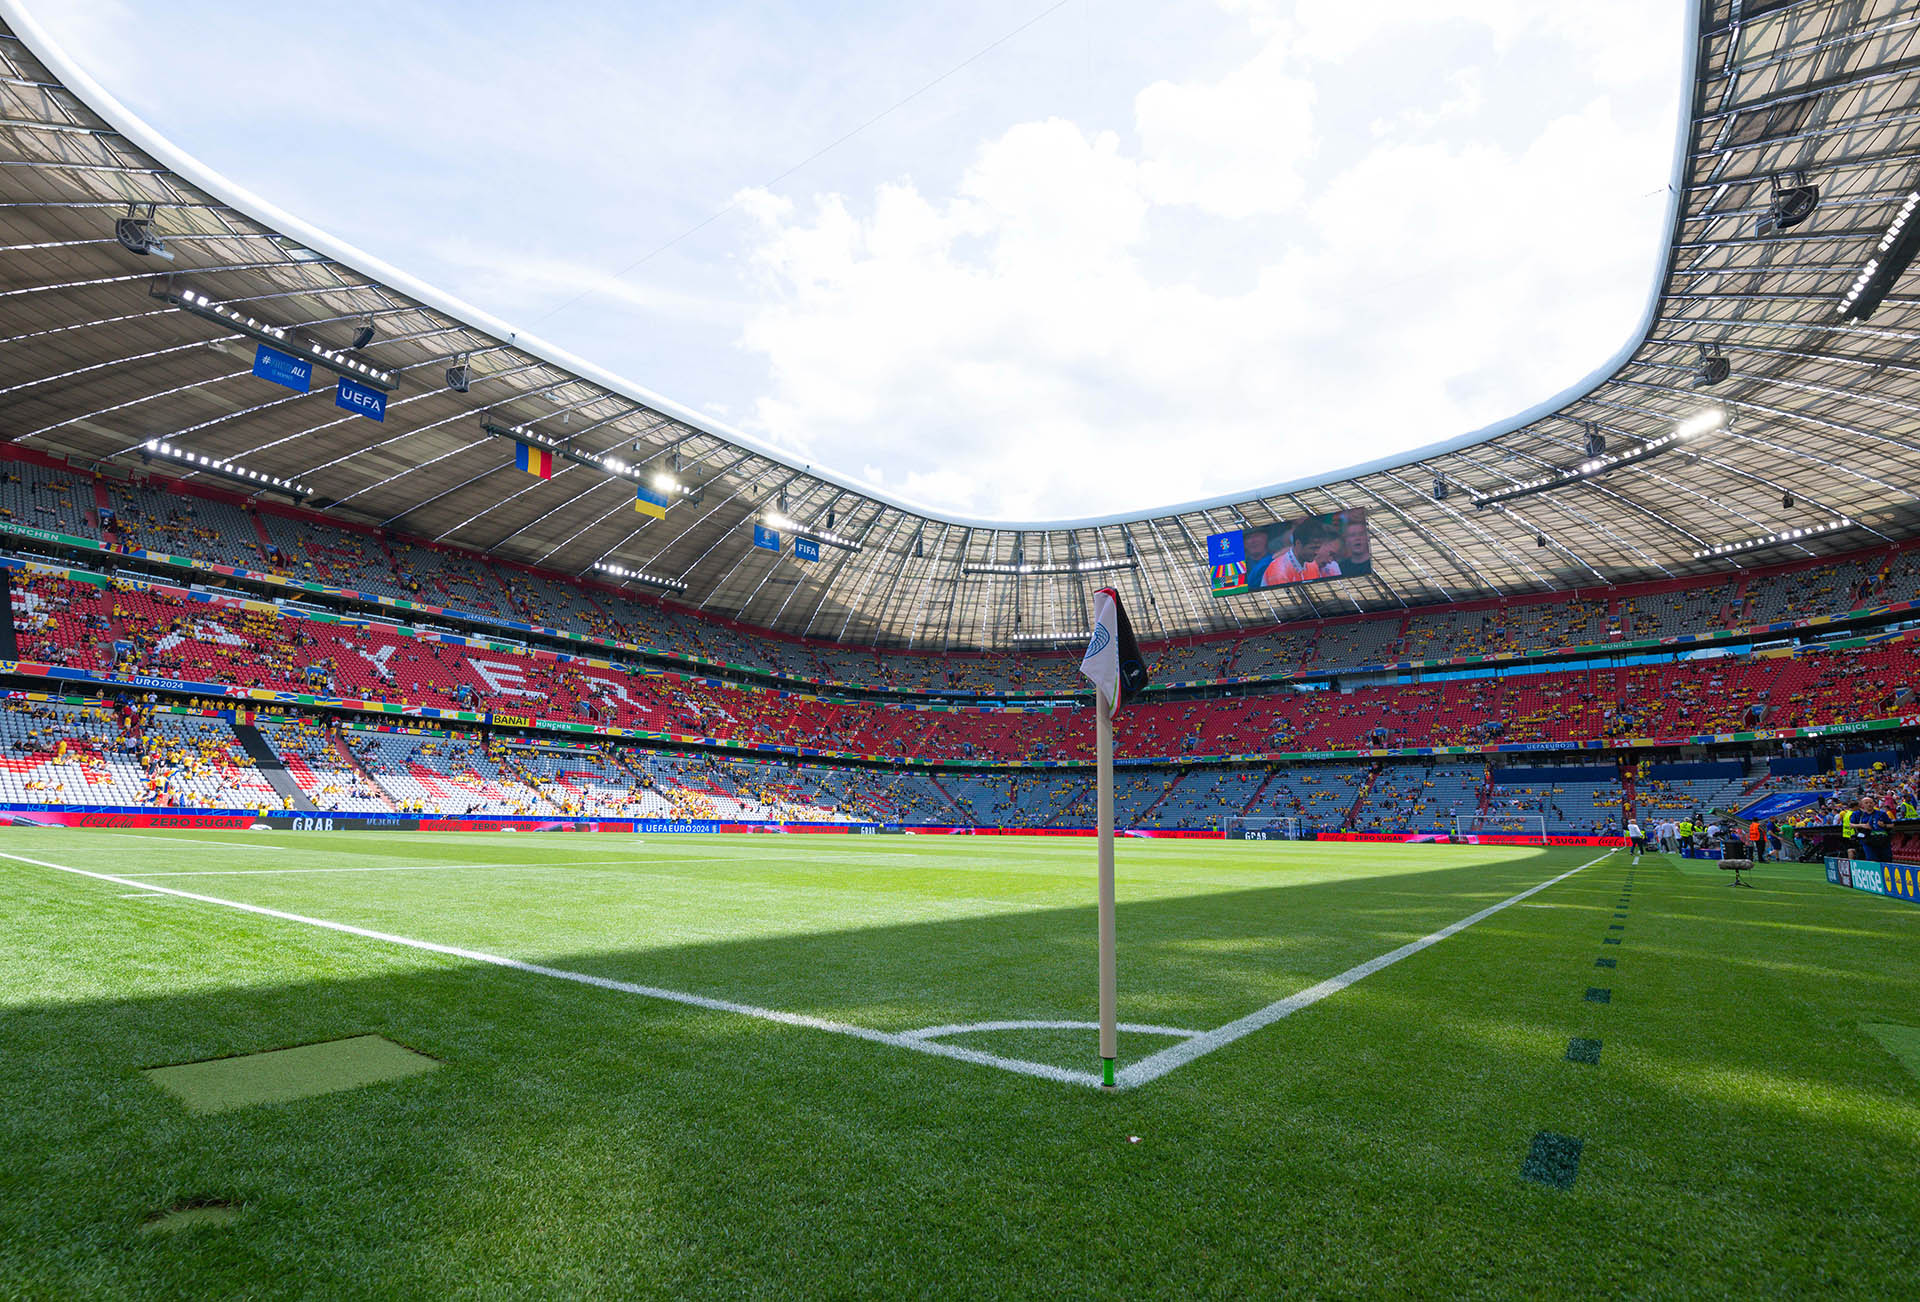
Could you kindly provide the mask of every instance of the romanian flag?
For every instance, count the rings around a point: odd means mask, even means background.
[[[633,508],[641,514],[657,519],[665,518],[669,499],[665,493],[641,484],[636,486],[636,497]]]
[[[534,448],[526,444],[516,443],[515,465],[518,469],[544,480],[551,480],[553,473],[553,456],[551,452]]]

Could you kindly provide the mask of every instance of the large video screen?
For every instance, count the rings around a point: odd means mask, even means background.
[[[1261,527],[1209,535],[1208,543],[1214,597],[1371,574],[1371,549],[1366,510],[1356,509],[1327,515],[1311,516]]]

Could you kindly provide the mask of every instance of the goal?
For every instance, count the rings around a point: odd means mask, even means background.
[[[1495,838],[1510,839],[1536,844],[1548,844],[1545,816],[1540,814],[1455,814],[1453,832],[1456,840],[1469,843]]]
[[[1246,816],[1237,814],[1226,816],[1221,823],[1224,839],[1261,840],[1301,840],[1300,819],[1292,816]]]

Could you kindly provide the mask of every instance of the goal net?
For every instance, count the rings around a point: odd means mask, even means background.
[[[1545,817],[1540,814],[1497,814],[1455,814],[1453,831],[1456,840],[1471,842],[1484,839],[1499,838],[1543,845],[1549,843]]]
[[[1300,819],[1290,816],[1260,816],[1228,815],[1223,819],[1222,827],[1224,839],[1263,840],[1301,840]]]

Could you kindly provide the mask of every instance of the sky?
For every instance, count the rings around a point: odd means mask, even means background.
[[[914,503],[964,516],[1034,522],[1142,510],[1316,475],[1455,436],[1512,416],[1585,377],[1630,339],[1659,268],[1680,90],[1684,0],[1160,0],[943,0],[914,6],[710,0],[702,5],[333,2],[326,13],[231,0],[28,0],[31,12],[97,80],[176,145],[242,186],[354,246],[699,413]]]

